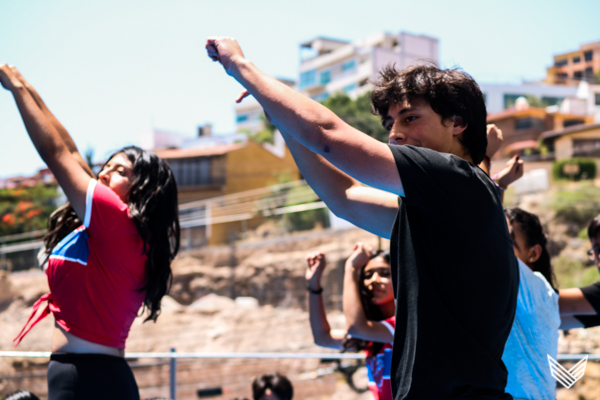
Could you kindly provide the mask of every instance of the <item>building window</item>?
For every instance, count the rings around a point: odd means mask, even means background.
[[[600,93],[595,93],[595,105],[600,106]]]
[[[244,122],[248,120],[248,115],[246,114],[241,114],[236,117],[236,122],[239,123]]]
[[[300,78],[299,87],[302,88],[313,85],[316,83],[316,70],[308,70],[310,71],[303,72],[300,74]]]
[[[575,71],[573,74],[573,79],[577,80],[581,80],[583,77],[583,71]]]
[[[583,124],[585,123],[585,121],[581,119],[567,119],[569,120],[564,120],[563,125],[564,129],[565,128],[572,126]]]
[[[515,130],[534,129],[538,129],[543,130],[544,127],[543,120],[539,118],[527,117],[523,117],[525,118],[517,118],[515,121]]]
[[[573,57],[573,61],[574,65],[576,63],[580,63],[581,61],[581,57],[579,56],[575,56],[577,57]]]
[[[320,83],[321,85],[325,85],[331,81],[331,75],[330,71],[327,70],[320,73]]]
[[[524,95],[522,94],[504,94],[504,109],[507,109],[515,106],[515,104],[516,100],[520,97],[524,97]]]
[[[541,99],[542,106],[545,107],[557,105],[562,102],[563,98],[561,97],[542,96]]]
[[[343,91],[347,94],[353,91],[357,88],[357,84],[355,83],[351,83],[353,84],[348,85],[343,88]]]
[[[329,98],[329,94],[328,92],[324,92],[317,95],[311,96],[312,99],[318,102],[323,102]]]
[[[556,75],[558,79],[566,79],[564,80],[568,79],[568,74],[566,73],[559,73]]]
[[[584,61],[588,62],[591,61],[592,61],[593,53],[592,51],[588,51],[584,52]]]
[[[600,154],[600,140],[596,139],[573,139],[573,156],[577,156],[598,157]]]
[[[183,159],[173,160],[169,160],[169,164],[173,172],[178,186],[183,187],[198,186],[224,183],[224,177],[211,176],[211,157],[203,157],[201,158]]]
[[[353,59],[349,61],[343,63],[342,67],[342,71],[348,71],[354,69],[356,65],[356,61]]]
[[[568,59],[563,59],[565,60],[561,60],[555,61],[555,67],[560,67],[568,65]]]

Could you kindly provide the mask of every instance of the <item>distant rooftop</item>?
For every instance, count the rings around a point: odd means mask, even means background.
[[[318,37],[311,40],[300,44],[300,48],[309,48],[318,52],[319,55],[327,53],[346,45],[350,43],[349,41],[329,38],[322,37]]]

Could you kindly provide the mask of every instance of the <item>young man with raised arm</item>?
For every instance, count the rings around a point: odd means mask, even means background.
[[[397,310],[391,379],[395,399],[511,399],[504,391],[508,374],[501,358],[514,318],[518,287],[518,268],[506,224],[499,192],[492,180],[477,166],[486,156],[486,111],[482,93],[472,78],[461,71],[440,69],[430,65],[412,67],[400,72],[389,66],[381,72],[381,79],[372,95],[373,108],[389,131],[389,145],[380,142],[349,126],[325,107],[264,74],[245,58],[234,38],[208,38],[206,45],[208,54],[255,97],[282,133],[304,177],[333,212],[364,229],[391,240],[392,271]]]

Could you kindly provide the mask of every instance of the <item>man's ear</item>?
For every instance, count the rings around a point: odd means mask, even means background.
[[[533,263],[537,261],[540,257],[542,253],[542,247],[540,244],[536,244],[529,249],[528,260],[529,263]]]
[[[457,136],[461,134],[466,129],[468,125],[464,120],[463,118],[457,115],[451,116],[451,120],[453,125],[453,136]]]

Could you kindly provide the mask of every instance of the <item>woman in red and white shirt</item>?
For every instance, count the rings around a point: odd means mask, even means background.
[[[346,330],[331,329],[327,319],[323,302],[321,280],[326,264],[325,255],[321,252],[309,254],[307,258],[308,267],[306,272],[307,288],[309,292],[309,317],[315,345],[342,350],[365,350],[367,358],[366,362],[369,378],[369,387],[376,400],[392,400],[390,377],[391,363],[391,354],[395,325],[395,306],[390,264],[389,252],[371,252],[361,242],[353,246],[353,254],[346,260],[343,293],[343,307],[346,320]]]
[[[30,137],[42,159],[50,169],[70,202],[50,216],[48,233],[44,239],[46,250],[45,265],[50,291],[36,302],[30,318],[16,339],[17,344],[36,323],[51,313],[55,316],[51,359],[48,371],[49,400],[76,399],[104,399],[119,400],[140,399],[133,373],[124,359],[125,342],[132,324],[142,306],[148,311],[147,320],[156,320],[160,312],[160,301],[168,291],[172,276],[170,265],[179,248],[179,231],[176,182],[169,166],[156,155],[133,146],[121,149],[109,158],[96,178],[81,156],[67,131],[50,112],[40,97],[14,67],[0,64],[0,83],[12,93]]]

